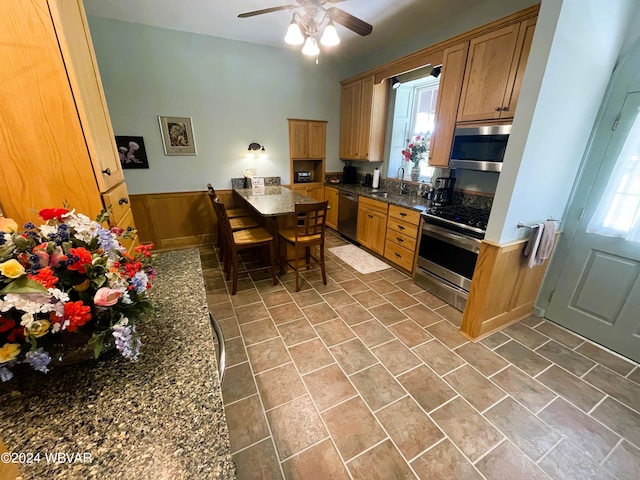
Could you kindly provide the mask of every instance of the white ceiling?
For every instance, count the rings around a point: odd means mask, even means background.
[[[243,19],[236,17],[241,13],[277,6],[297,4],[295,0],[102,0],[84,0],[86,14],[165,28],[272,46],[291,48],[284,43],[283,38],[292,15],[292,10],[279,11]],[[330,51],[323,49],[323,55],[334,55],[344,58],[358,58],[384,48],[393,41],[408,37],[486,0],[346,0],[333,5],[373,25],[373,33],[364,38],[336,24],[342,43]]]

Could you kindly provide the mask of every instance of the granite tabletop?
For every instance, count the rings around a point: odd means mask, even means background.
[[[233,190],[251,206],[257,212],[263,216],[272,216],[287,215],[295,212],[295,203],[309,204],[318,202],[315,199],[295,192],[288,188],[279,186],[266,186],[263,193],[257,193],[255,189],[234,188]]]
[[[143,343],[139,361],[132,363],[115,353],[97,361],[53,369],[47,374],[31,371],[0,385],[0,434],[10,452],[24,454],[22,460],[32,459],[30,464],[21,465],[21,479],[235,479],[235,467],[231,460],[228,430],[224,414],[215,356],[215,345],[209,320],[201,265],[197,250],[191,249],[157,254],[157,275],[150,293],[156,310],[137,326]]]

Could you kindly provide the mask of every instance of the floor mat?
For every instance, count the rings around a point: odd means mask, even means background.
[[[372,273],[378,271],[391,268],[388,264],[382,261],[358,247],[354,245],[346,245],[344,246],[334,247],[327,249],[332,253],[362,274]]]

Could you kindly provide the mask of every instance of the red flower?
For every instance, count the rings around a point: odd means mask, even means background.
[[[3,333],[15,327],[16,323],[14,320],[9,319],[2,317],[0,317],[0,333]]]
[[[57,284],[58,280],[49,266],[46,266],[33,275],[28,275],[28,278],[37,282],[44,286],[46,288],[53,288]]]
[[[63,208],[51,208],[47,209],[44,209],[39,212],[40,217],[44,220],[47,221],[54,218],[61,222],[63,214],[68,213],[68,210]]]
[[[70,256],[75,259],[71,264],[67,266],[68,269],[77,271],[82,274],[86,273],[85,266],[92,264],[92,257],[90,252],[86,249],[82,247],[76,248],[70,248]]]
[[[77,328],[87,323],[92,317],[90,307],[83,304],[81,300],[76,302],[68,302],[64,304],[64,320],[70,322],[66,329],[71,332],[75,332]],[[58,323],[60,322],[60,317],[55,317]]]
[[[24,340],[24,327],[20,326],[10,332],[7,338],[8,341],[12,343],[16,343],[21,342]]]

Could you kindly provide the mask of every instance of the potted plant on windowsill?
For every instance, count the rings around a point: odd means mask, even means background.
[[[408,140],[408,145],[406,149],[401,152],[406,162],[412,162],[411,177],[411,181],[418,181],[420,173],[420,162],[427,158],[429,139],[427,136],[420,135],[416,135],[414,141]]]

